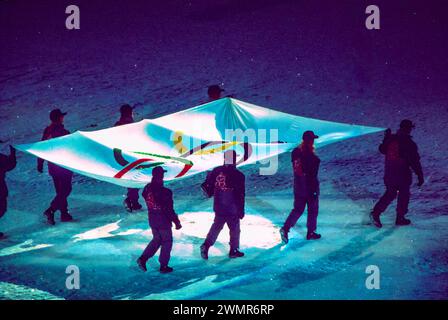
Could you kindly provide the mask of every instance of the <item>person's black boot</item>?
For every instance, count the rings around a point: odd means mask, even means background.
[[[243,257],[244,255],[244,253],[239,251],[238,249],[232,249],[234,250],[230,250],[229,254],[229,258],[236,258]]]
[[[208,252],[209,248],[206,244],[202,244],[200,247],[201,257],[206,260],[208,259]]]
[[[45,209],[44,215],[45,215],[47,219],[47,223],[51,225],[55,225],[54,214],[55,212],[51,207],[46,210]]]
[[[316,240],[321,238],[321,235],[317,233],[313,232],[308,232],[307,235],[307,240]]]
[[[132,213],[133,210],[131,201],[127,198],[123,201],[123,204],[127,212],[128,211],[130,213]]]
[[[370,217],[371,222],[374,226],[378,228],[382,228],[382,224],[380,220],[379,214],[377,214],[373,212],[371,212]]]
[[[142,205],[138,202],[134,202],[132,205],[132,211],[139,210],[143,209],[142,208]]]
[[[160,273],[169,273],[173,271],[173,268],[168,266],[161,266],[160,269]]]
[[[397,218],[395,224],[398,226],[404,226],[409,225],[411,224],[411,220],[407,219],[403,217],[399,218]]]
[[[68,222],[73,221],[73,217],[68,213],[70,212],[66,211],[67,210],[61,212],[61,222]]]
[[[280,231],[281,238],[284,244],[287,244],[289,242],[288,231],[287,231],[283,228],[281,228]]]
[[[147,270],[146,265],[146,261],[145,263],[142,257],[139,257],[136,262],[137,262],[138,267],[143,271],[146,272]]]

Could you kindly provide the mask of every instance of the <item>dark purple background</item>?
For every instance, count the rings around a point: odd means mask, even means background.
[[[169,85],[168,73],[173,83],[178,83],[183,102],[190,95],[182,88],[191,85],[187,90],[204,90],[202,83],[224,82],[231,87],[233,78],[244,78],[247,83],[258,81],[259,73],[280,74],[290,73],[290,81],[295,81],[294,74],[303,72],[313,83],[313,91],[325,90],[329,87],[367,96],[378,90],[399,99],[400,95],[423,95],[442,94],[448,81],[447,18],[446,3],[442,1],[276,1],[271,0],[205,1],[19,1],[0,1],[1,85],[6,87],[20,84],[20,74],[14,71],[23,66],[39,68],[39,75],[43,81],[55,73],[53,65],[68,65],[68,71],[61,69],[54,80],[61,82],[75,82],[92,86],[94,81],[106,81],[119,95],[126,96],[126,88],[138,82],[154,89]],[[381,10],[381,31],[369,31],[364,28],[365,8],[369,4],[378,4]],[[69,31],[65,29],[65,6],[76,3],[81,8],[81,31]],[[77,98],[75,93],[66,88],[59,93],[65,99]],[[97,74],[94,78],[79,71],[88,69]],[[10,97],[8,92],[2,92],[1,104]],[[232,86],[242,99],[247,93]],[[223,64],[231,65],[228,73]],[[135,62],[139,67],[131,69]]]

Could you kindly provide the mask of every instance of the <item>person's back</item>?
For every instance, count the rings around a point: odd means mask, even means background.
[[[415,126],[411,120],[406,119],[401,121],[400,128],[396,134],[391,134],[391,130],[387,128],[383,141],[379,147],[379,151],[385,155],[385,162],[384,183],[386,187],[386,191],[376,203],[370,214],[371,222],[378,228],[382,227],[380,216],[387,208],[394,199],[398,197],[396,212],[396,226],[403,226],[408,225],[412,222],[405,217],[408,211],[408,206],[410,198],[410,189],[412,182],[412,173],[411,168],[415,172],[418,178],[418,187],[422,186],[424,182],[424,177],[417,146],[410,135]]]
[[[173,222],[178,230],[182,227],[179,219],[173,208],[173,195],[171,190],[164,187],[163,182],[165,170],[159,166],[155,166],[152,171],[152,181],[144,189],[142,195],[147,205],[148,211],[148,218],[152,233],[153,238],[137,261],[138,266],[144,271],[147,271],[146,262],[161,248],[159,257],[160,267],[160,272],[165,273],[172,272],[174,269],[168,266],[173,242],[172,231],[172,224]]]
[[[291,160],[293,165],[294,177],[295,190],[297,194],[305,197],[309,195],[319,194],[319,186],[318,173],[320,164],[320,160],[318,156],[314,153],[313,149],[308,149],[303,145],[295,148],[292,153]]]
[[[173,221],[176,225],[179,221],[173,207],[173,198],[172,191],[162,185],[150,182],[144,189],[142,195],[147,205],[148,213],[148,218],[151,228],[171,229]]]
[[[223,165],[213,169],[209,177],[209,181],[214,187],[214,210],[217,215],[230,216],[234,215],[237,216],[243,212],[244,212],[244,202],[245,190],[244,183],[245,177],[234,165]]]
[[[400,129],[399,129],[397,133],[386,136],[379,148],[380,152],[385,155],[385,169],[384,178],[386,184],[403,184],[410,185],[412,182],[412,173],[411,168],[418,176],[422,175],[422,170],[417,146],[410,135]]]
[[[214,196],[214,205],[215,219],[203,243],[200,248],[201,252],[201,257],[208,260],[208,250],[217,240],[218,236],[225,224],[229,227],[230,245],[229,258],[236,258],[243,257],[245,254],[239,251],[240,234],[240,219],[243,219],[245,215],[245,175],[236,168],[237,158],[237,153],[233,150],[228,150],[224,152],[224,165],[215,168],[208,174],[206,180],[201,186],[208,196]]]

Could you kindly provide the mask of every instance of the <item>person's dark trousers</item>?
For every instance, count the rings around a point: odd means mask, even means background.
[[[404,218],[408,211],[408,207],[410,198],[410,185],[406,184],[401,185],[386,185],[386,190],[383,195],[375,205],[373,210],[373,214],[377,216],[384,212],[394,199],[398,196],[396,212],[397,212],[397,219],[401,219]]]
[[[68,203],[67,199],[70,194],[72,190],[72,175],[52,175],[53,180],[56,193],[56,195],[51,203],[51,207],[54,211],[59,210],[63,213],[68,212]]]
[[[7,208],[7,198],[3,196],[0,196],[0,218],[2,218],[6,212]],[[0,233],[0,237],[1,239],[4,235],[1,231]]]
[[[127,190],[127,197],[132,205],[137,204],[139,199],[139,189],[132,188],[128,188]]]
[[[319,204],[319,200],[318,196],[310,196],[306,197],[294,197],[294,207],[290,213],[284,224],[283,228],[287,233],[295,225],[305,210],[306,205],[308,209],[307,220],[307,228],[309,233],[316,231],[317,225],[318,208]]]
[[[173,243],[172,231],[171,229],[167,229],[151,228],[153,234],[153,238],[151,242],[147,246],[144,251],[141,257],[145,264],[150,258],[154,256],[158,249],[161,248],[159,257],[159,261],[161,266],[168,266],[169,261],[172,247]]]
[[[1,196],[0,199],[0,218],[2,218],[5,214],[7,210],[7,197],[5,197]]]
[[[215,215],[214,221],[212,225],[204,243],[208,247],[213,246],[225,224],[228,226],[230,234],[230,251],[235,250],[239,248],[240,234],[240,218],[234,215],[228,216]]]

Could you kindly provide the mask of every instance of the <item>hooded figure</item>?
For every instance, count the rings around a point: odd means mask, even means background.
[[[44,213],[47,219],[47,222],[51,225],[55,225],[54,215],[57,210],[60,210],[61,214],[61,222],[65,222],[72,221],[73,219],[68,210],[68,197],[72,190],[72,181],[73,173],[66,169],[55,164],[48,162],[48,171],[53,180],[56,194],[49,207]],[[70,132],[65,129],[63,122],[64,122],[64,118],[67,113],[63,113],[60,109],[55,109],[51,111],[50,116],[51,124],[45,128],[42,138],[42,141],[60,137],[70,134]],[[37,169],[39,173],[43,173],[43,168],[44,160],[37,158]]]
[[[381,228],[382,226],[380,219],[380,215],[384,212],[393,200],[398,197],[396,212],[396,225],[401,226],[408,225],[412,222],[404,216],[408,213],[408,208],[410,197],[410,187],[412,183],[412,170],[418,176],[418,186],[422,186],[424,182],[424,177],[417,145],[412,139],[411,132],[415,127],[412,121],[405,119],[400,124],[400,128],[396,134],[392,134],[390,129],[386,130],[384,139],[379,147],[379,151],[385,155],[385,163],[384,182],[386,187],[386,191],[376,204],[373,209],[370,216],[372,222],[376,227]]]
[[[8,190],[5,179],[6,172],[10,171],[14,169],[16,165],[16,156],[15,149],[10,145],[10,155],[8,156],[0,153],[0,219],[6,213],[7,209],[7,204]],[[0,232],[0,239],[5,235]]]
[[[243,219],[245,214],[245,175],[236,168],[236,152],[232,150],[227,150],[224,154],[224,165],[218,167],[212,170],[207,176],[206,180],[203,185],[203,188],[211,190],[206,193],[214,198],[214,205],[215,219],[204,242],[200,247],[202,259],[208,259],[208,250],[215,242],[225,224],[228,226],[230,233],[230,245],[229,258],[237,258],[245,255],[239,251],[240,233],[240,219]]]
[[[163,181],[165,171],[162,167],[158,166],[152,170],[152,180],[144,189],[142,195],[147,205],[149,223],[153,236],[153,238],[137,261],[138,266],[144,271],[147,272],[146,263],[157,252],[159,248],[161,249],[159,257],[160,269],[160,273],[168,273],[174,270],[168,266],[173,243],[172,230],[173,222],[177,230],[182,228],[182,227],[177,215],[174,210],[173,205],[173,194],[171,190],[165,187]]]
[[[127,188],[127,196],[124,201],[124,205],[127,211],[131,212],[142,209],[142,205],[139,202],[139,190],[134,188]],[[115,126],[119,126],[134,123],[133,112],[134,108],[127,104],[121,106],[120,111],[121,115],[119,121],[115,122]]]
[[[315,154],[314,147],[314,140],[318,138],[313,131],[306,131],[303,135],[303,140],[301,144],[293,150],[291,158],[293,167],[294,177],[294,206],[280,231],[281,237],[285,245],[289,240],[288,235],[289,231],[297,222],[303,213],[306,206],[308,211],[307,218],[307,240],[313,240],[320,239],[321,235],[316,233],[320,191],[319,186],[318,174],[320,163],[319,157]]]

